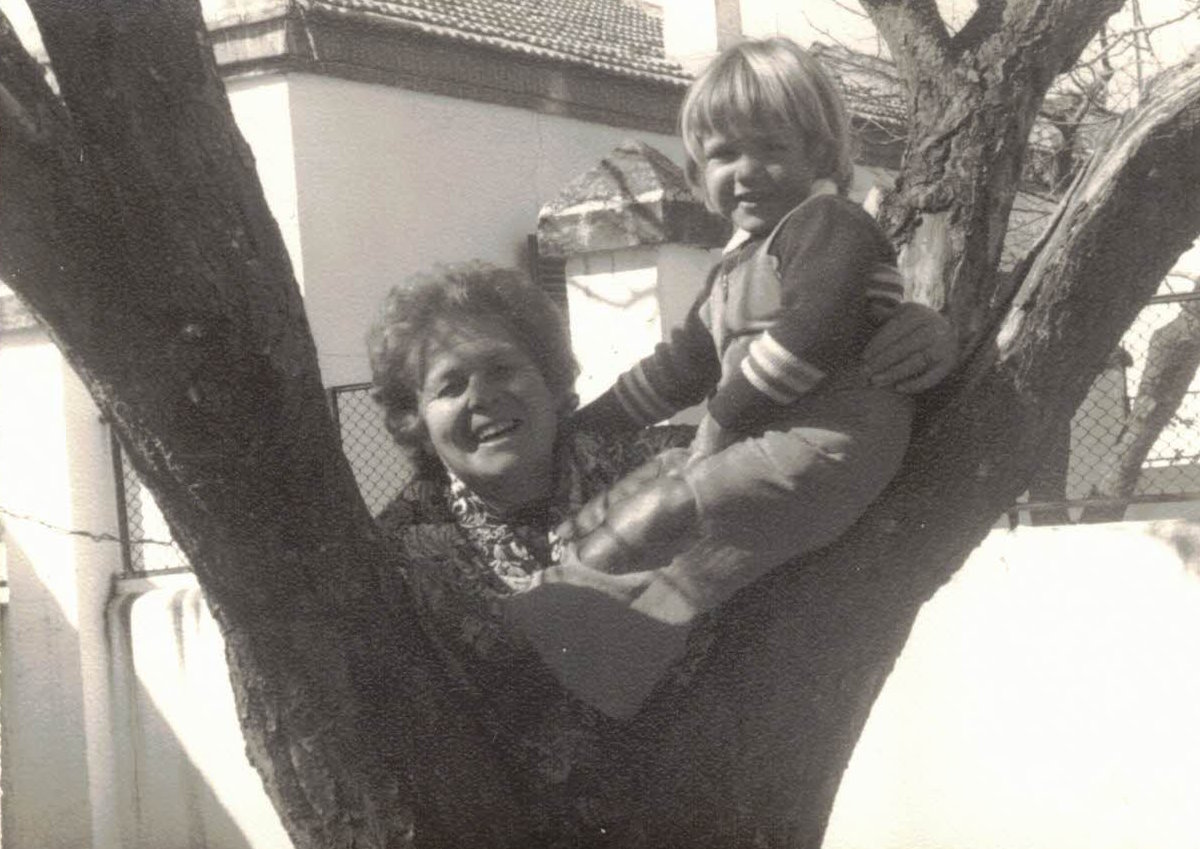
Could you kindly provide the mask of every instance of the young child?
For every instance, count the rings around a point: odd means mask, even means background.
[[[830,544],[854,523],[893,476],[907,447],[912,410],[909,398],[889,388],[875,388],[861,374],[860,353],[872,334],[902,299],[903,288],[890,244],[869,215],[845,196],[852,177],[848,123],[839,95],[815,58],[786,38],[741,42],[722,53],[694,82],[682,105],[681,125],[689,179],[712,208],[739,229],[681,328],[578,415],[580,423],[608,430],[652,424],[706,399],[708,405],[689,459],[675,461],[671,471],[635,475],[558,531],[585,566],[604,572],[658,569],[657,577],[632,605],[663,622],[686,622],[792,556]]]

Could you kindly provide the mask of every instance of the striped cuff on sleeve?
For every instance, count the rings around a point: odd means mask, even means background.
[[[825,372],[793,354],[777,342],[768,332],[764,332],[750,344],[747,356],[742,360],[741,369],[743,375],[754,388],[778,404],[790,404],[802,395],[812,390],[825,376]]]
[[[887,263],[876,263],[872,268],[869,275],[865,294],[867,299],[872,305],[883,304],[893,309],[904,300],[905,292],[905,282],[903,276],[898,269]]]
[[[648,379],[643,368],[639,364],[620,376],[614,388],[615,395],[627,414],[632,418],[647,425],[666,420],[678,410],[658,393]]]

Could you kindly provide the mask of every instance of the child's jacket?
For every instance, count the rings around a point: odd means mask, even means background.
[[[647,425],[708,398],[707,411],[721,426],[743,438],[727,448],[692,465],[685,474],[696,495],[705,534],[709,539],[750,551],[786,555],[827,544],[847,528],[894,474],[908,440],[912,402],[892,390],[870,387],[859,373],[862,348],[904,294],[891,247],[871,217],[852,201],[818,189],[763,238],[749,239],[715,266],[684,324],[583,412],[584,418],[610,428]]]

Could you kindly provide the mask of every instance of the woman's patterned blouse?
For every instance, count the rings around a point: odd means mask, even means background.
[[[658,427],[609,438],[584,430],[565,430],[556,448],[557,485],[545,502],[501,519],[459,480],[413,480],[376,518],[397,549],[397,560],[413,592],[425,631],[451,673],[473,697],[490,729],[537,780],[548,813],[558,805],[571,805],[577,819],[581,805],[595,812],[598,827],[603,817],[605,789],[587,782],[587,763],[599,755],[598,747],[612,721],[566,694],[528,646],[505,629],[498,599],[528,589],[532,574],[557,562],[558,552],[550,532],[597,494],[662,451],[690,444],[691,427]]]

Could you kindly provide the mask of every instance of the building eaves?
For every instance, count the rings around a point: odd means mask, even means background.
[[[685,86],[691,79],[678,64],[663,57],[661,24],[639,8],[628,5],[622,0],[405,0],[310,0],[302,5],[313,13],[336,15],[409,28],[434,36],[635,78]]]

